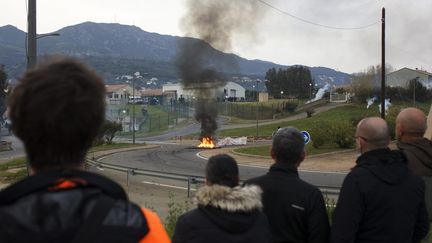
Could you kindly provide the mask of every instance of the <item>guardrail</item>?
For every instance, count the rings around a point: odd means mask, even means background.
[[[115,165],[87,159],[87,165],[89,165],[100,169],[104,168],[126,173],[126,181],[127,191],[129,190],[129,186],[130,176],[136,175],[140,175],[153,177],[187,182],[187,196],[190,197],[191,195],[191,184],[204,183],[205,181],[205,177],[201,176],[192,175],[176,173],[156,171],[152,170],[134,168],[125,166]],[[339,195],[340,187],[322,186],[318,186],[322,193],[329,195]]]

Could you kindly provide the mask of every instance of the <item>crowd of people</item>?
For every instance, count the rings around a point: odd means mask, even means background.
[[[61,58],[38,66],[24,75],[15,89],[10,101],[10,115],[12,131],[24,142],[31,175],[0,192],[0,242],[151,242],[158,243],[239,242],[255,243],[313,242],[376,242],[401,243],[426,241],[432,216],[432,142],[423,137],[426,129],[426,116],[420,109],[408,108],[401,111],[396,120],[397,150],[389,150],[390,135],[386,121],[377,117],[365,118],[358,123],[355,136],[357,149],[360,153],[355,165],[344,180],[330,225],[323,196],[318,188],[304,181],[299,177],[298,168],[306,155],[303,135],[294,127],[280,128],[274,133],[270,154],[274,161],[267,174],[240,183],[237,162],[231,157],[223,153],[209,158],[205,170],[206,182],[195,194],[198,207],[180,216],[171,240],[156,214],[129,201],[125,192],[117,183],[100,175],[84,171],[85,157],[104,119],[105,108],[103,80],[93,71],[77,61],[69,58]]]

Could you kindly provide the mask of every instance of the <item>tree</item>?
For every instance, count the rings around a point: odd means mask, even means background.
[[[375,96],[379,96],[381,87],[381,68],[380,64],[375,66],[369,66],[365,71],[354,74],[352,78],[353,82],[352,83],[352,89],[355,94],[355,101],[359,103],[366,103],[366,100]],[[385,73],[391,72],[393,69],[391,65],[387,65],[385,69]]]
[[[416,79],[411,79],[407,84],[407,96],[412,98],[412,100],[423,102],[424,102],[430,99],[430,93],[428,89],[420,82]]]
[[[106,142],[108,144],[112,144],[112,141],[118,131],[122,131],[122,125],[118,123],[113,121],[105,120],[105,121],[101,127],[97,137],[94,143],[94,145],[100,145],[105,143]]]
[[[283,96],[292,96],[304,98],[308,98],[310,95],[310,89],[315,86],[312,77],[310,70],[304,66],[292,66],[285,69],[279,69],[277,70],[274,68],[269,69],[266,73],[266,86],[269,94],[276,98],[281,98],[283,91]]]

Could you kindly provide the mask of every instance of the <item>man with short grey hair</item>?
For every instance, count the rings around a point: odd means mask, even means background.
[[[245,184],[255,184],[261,187],[263,191],[263,210],[269,219],[270,229],[272,233],[272,241],[276,243],[289,242],[307,242],[314,243],[316,242],[325,243],[329,241],[329,224],[324,201],[322,194],[318,188],[300,179],[298,173],[298,167],[305,157],[304,143],[304,139],[301,133],[296,129],[292,127],[278,129],[274,136],[271,151],[271,155],[275,162],[270,168],[269,172],[265,175],[248,180]]]
[[[388,127],[386,121],[378,117],[364,118],[358,123],[356,133],[356,143],[361,156],[356,160],[356,165],[346,177],[343,183],[333,217],[331,239],[331,243],[354,242],[390,242],[394,243],[419,242],[427,233],[429,227],[424,200],[424,182],[407,169],[405,156],[399,151],[392,151],[387,147],[390,141]]]

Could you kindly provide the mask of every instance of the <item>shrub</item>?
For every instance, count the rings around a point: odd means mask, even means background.
[[[310,108],[306,110],[307,118],[313,117],[312,116],[315,112],[316,111],[312,108]]]
[[[356,117],[352,117],[350,118],[350,122],[353,127],[356,127],[357,125],[364,117],[358,116]]]
[[[111,144],[114,137],[117,132],[122,130],[122,125],[116,122],[106,120],[102,126],[101,127],[97,137],[96,137],[93,145],[95,146],[105,144],[103,143]]]
[[[336,203],[335,199],[329,197],[327,193],[324,193],[324,199],[326,207],[327,215],[329,219],[330,224],[331,223],[333,218],[333,214],[336,207]]]
[[[346,122],[338,122],[340,123],[335,123],[331,125],[331,130],[330,128],[332,140],[335,144],[337,144],[339,148],[352,148],[355,143],[355,138],[354,140],[355,134],[355,129],[350,123]]]
[[[387,122],[391,139],[395,139],[396,137],[395,132],[396,118],[399,113],[401,110],[401,108],[399,107],[390,107],[385,117],[385,119]]]
[[[165,219],[164,221],[164,225],[167,232],[171,239],[172,235],[173,236],[177,221],[180,216],[189,210],[189,203],[190,202],[186,201],[183,203],[175,202],[175,198],[171,193],[169,196],[168,210],[168,214]]]
[[[298,105],[297,103],[285,103],[284,110],[288,112],[294,112]]]
[[[312,125],[310,129],[310,133],[312,142],[312,146],[315,148],[318,148],[325,144],[327,139],[327,143],[328,141],[328,134],[330,127],[330,125],[329,124],[325,122],[319,123],[317,122]]]

